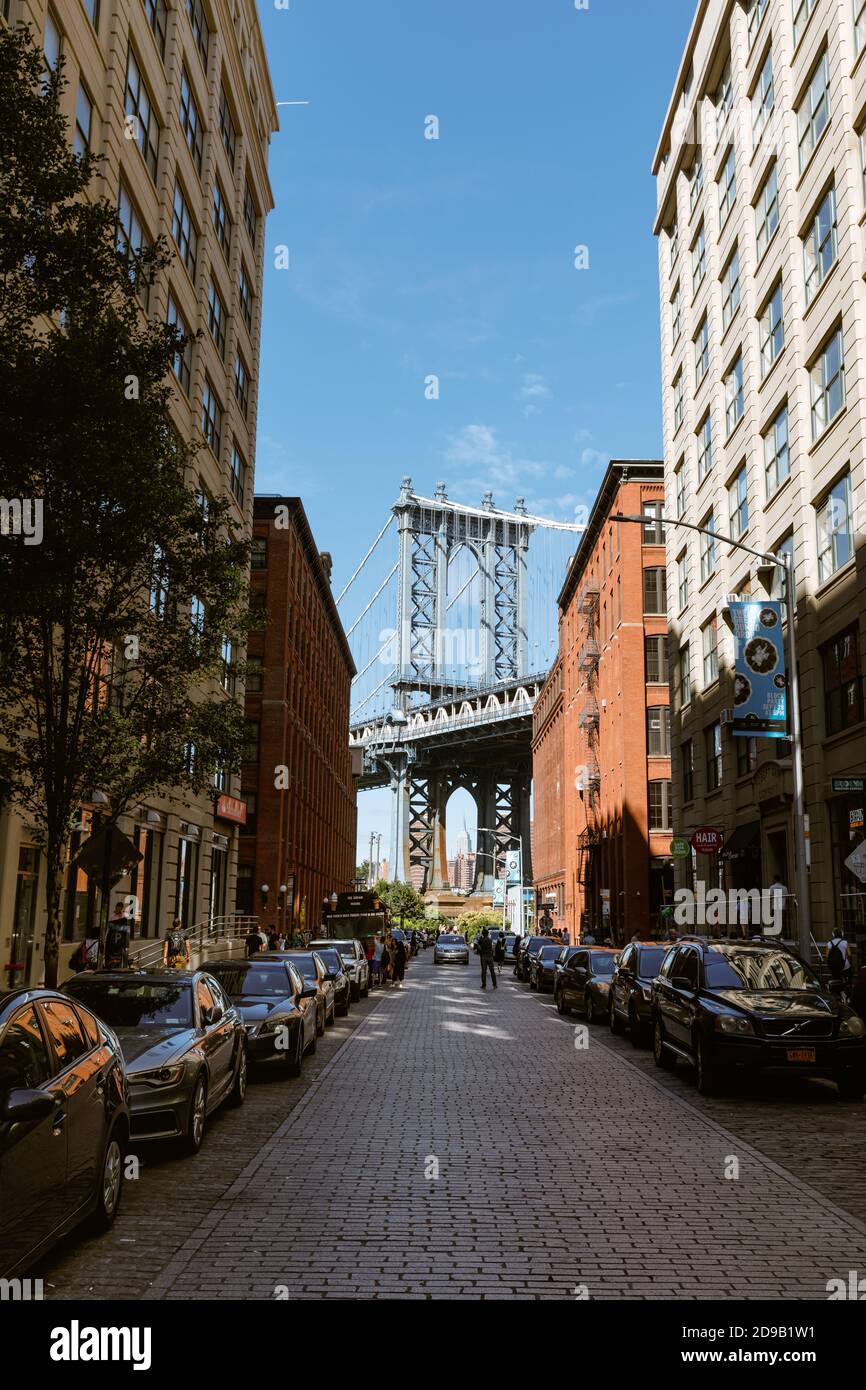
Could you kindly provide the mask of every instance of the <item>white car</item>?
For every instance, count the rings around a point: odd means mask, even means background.
[[[354,1002],[368,995],[370,987],[370,968],[360,942],[354,939],[338,940],[328,940],[322,939],[310,943],[310,949],[314,950],[328,947],[337,950],[351,978],[351,997]]]
[[[458,934],[442,934],[435,943],[434,952],[434,965],[449,963],[469,964],[469,948],[464,938]]]

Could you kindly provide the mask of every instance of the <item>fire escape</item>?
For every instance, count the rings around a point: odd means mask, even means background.
[[[587,825],[578,838],[577,875],[579,884],[585,888],[590,882],[594,855],[601,838],[594,820],[600,793],[600,772],[598,760],[598,739],[600,715],[597,690],[597,677],[600,654],[598,639],[599,587],[595,581],[587,580],[578,594],[578,609],[584,619],[583,628],[584,640],[578,653],[578,665],[583,677],[581,686],[578,725],[582,735],[582,748],[585,764],[577,786],[585,798]]]

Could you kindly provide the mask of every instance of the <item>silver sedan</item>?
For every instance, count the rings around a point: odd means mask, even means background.
[[[464,938],[458,934],[444,934],[439,937],[434,948],[434,965],[449,963],[469,965],[469,948]]]

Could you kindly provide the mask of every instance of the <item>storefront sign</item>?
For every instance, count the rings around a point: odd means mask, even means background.
[[[866,779],[857,777],[851,778],[834,778],[832,780],[832,790],[834,793],[859,792],[866,790]]]
[[[232,821],[242,825],[247,823],[247,806],[243,800],[223,794],[218,797],[215,814],[219,819]]]
[[[722,831],[715,828],[704,827],[695,831],[691,838],[691,845],[696,852],[706,854],[718,854],[722,849],[724,842],[724,835]]]
[[[734,705],[732,731],[735,736],[787,738],[787,682],[782,624],[781,604],[776,601],[739,601],[730,603],[729,610],[735,645]]]
[[[852,853],[845,861],[846,867],[862,882],[866,883],[866,839]]]
[[[853,809],[849,812],[849,822],[851,830],[863,829],[864,825],[864,809],[861,807]]]
[[[670,850],[671,856],[675,858],[688,858],[691,854],[691,844],[687,838],[679,836],[672,837]]]

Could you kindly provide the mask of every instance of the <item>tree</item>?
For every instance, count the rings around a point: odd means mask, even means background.
[[[502,914],[491,910],[480,909],[463,912],[457,919],[456,926],[458,930],[465,933],[470,941],[481,932],[484,926],[493,927],[502,927]]]
[[[98,160],[72,154],[58,100],[64,84],[62,73],[43,75],[44,58],[23,27],[0,34],[0,498],[28,501],[40,521],[38,543],[6,524],[0,537],[0,722],[11,751],[6,775],[13,798],[40,836],[46,861],[45,983],[56,983],[64,866],[72,823],[96,788],[108,795],[112,822],[135,800],[182,787],[197,793],[212,785],[215,767],[239,765],[244,713],[230,691],[241,669],[233,660],[248,628],[248,546],[232,523],[227,499],[197,497],[190,486],[196,450],[179,438],[170,415],[172,365],[185,340],[176,328],[147,318],[141,301],[172,258],[163,240],[147,250],[118,244],[117,212],[107,201],[86,196]]]
[[[402,910],[405,919],[419,920],[425,917],[426,904],[423,897],[411,884],[399,882],[390,882],[381,879],[375,886],[375,891],[388,908],[393,918],[399,918]]]

